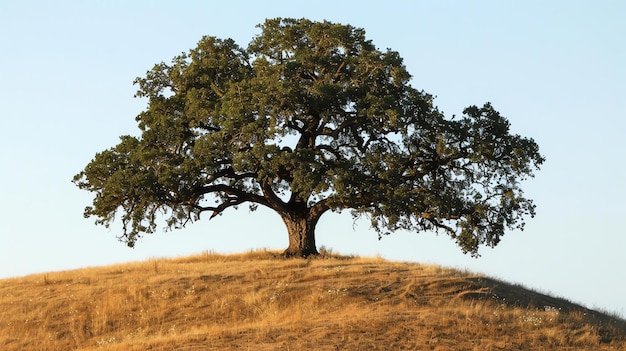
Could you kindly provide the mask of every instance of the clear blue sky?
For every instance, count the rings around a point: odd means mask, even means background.
[[[342,253],[437,264],[468,269],[555,294],[592,307],[625,314],[626,218],[626,139],[623,135],[626,128],[626,2],[620,1],[273,1],[50,1],[0,0],[0,216],[0,278],[166,256],[182,256],[209,250],[227,253],[265,247],[279,250],[287,245],[286,231],[277,214],[260,210],[251,214],[245,209],[229,211],[212,221],[201,221],[183,230],[157,234],[144,239],[132,250],[115,240],[119,226],[108,230],[82,217],[83,208],[91,202],[91,194],[78,190],[70,181],[98,152],[116,144],[120,135],[138,133],[134,118],[145,106],[146,101],[134,98],[133,80],[155,65],[193,47],[203,35],[231,37],[244,47],[257,32],[255,25],[270,17],[292,17],[334,21],[363,27],[376,46],[399,51],[414,78],[412,85],[437,96],[436,104],[447,114],[460,114],[464,106],[491,101],[496,109],[509,118],[514,132],[535,138],[547,160],[536,178],[525,183],[526,194],[536,200],[538,216],[528,222],[525,232],[508,232],[497,249],[483,249],[480,260],[465,256],[446,235],[401,233],[378,240],[366,221],[353,222],[349,214],[325,214],[318,227],[318,243]]]

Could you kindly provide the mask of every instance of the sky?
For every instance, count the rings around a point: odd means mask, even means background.
[[[83,219],[83,208],[91,203],[93,195],[77,188],[70,180],[99,152],[117,144],[121,135],[139,135],[134,117],[146,107],[146,100],[132,97],[138,88],[131,83],[157,63],[166,61],[194,47],[203,35],[232,38],[244,48],[259,31],[255,26],[267,18],[288,17],[326,20],[361,27],[378,48],[398,51],[412,77],[411,85],[436,96],[435,104],[445,113],[460,115],[464,107],[489,102],[511,122],[511,132],[535,139],[547,160],[535,177],[521,186],[537,206],[537,217],[527,220],[526,230],[507,232],[496,249],[483,248],[479,259],[466,255],[444,234],[400,232],[379,239],[366,220],[354,221],[348,212],[324,214],[317,227],[317,243],[336,252],[453,267],[483,274],[568,299],[588,307],[626,316],[626,234],[626,188],[621,182],[626,179],[626,51],[624,44],[626,1],[336,1],[56,1],[0,0],[0,278],[163,257],[178,257],[209,251],[228,254],[262,248],[286,249],[287,232],[278,215],[267,210],[230,210],[210,221],[204,220],[179,230],[147,236],[132,250],[116,239],[120,232],[119,222],[109,229],[94,225],[94,219]]]

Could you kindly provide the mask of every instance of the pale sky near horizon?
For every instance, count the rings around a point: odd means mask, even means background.
[[[93,195],[76,188],[70,181],[98,152],[117,144],[119,135],[139,133],[134,118],[146,105],[145,100],[133,98],[136,88],[131,83],[158,62],[168,62],[175,56],[193,47],[203,35],[232,38],[244,48],[259,29],[254,27],[266,18],[291,17],[333,21],[363,28],[378,48],[398,50],[413,77],[412,85],[437,96],[435,103],[447,114],[461,114],[463,107],[488,101],[511,122],[513,132],[535,139],[547,161],[535,178],[524,183],[525,193],[537,203],[537,217],[528,220],[526,230],[507,233],[495,249],[483,248],[479,260],[463,254],[447,236],[428,233],[397,233],[379,240],[365,219],[354,222],[348,213],[323,215],[317,229],[317,243],[340,253],[442,265],[474,271],[556,295],[590,307],[626,315],[626,230],[622,221],[626,219],[626,139],[622,136],[626,127],[626,1],[336,1],[120,1],[0,1],[0,191],[0,278],[162,257],[184,256],[208,250],[230,254],[257,248],[283,249],[287,244],[286,231],[278,216],[268,211],[231,210],[211,221],[201,221],[181,230],[148,236],[131,249],[116,240],[119,226],[108,230],[82,217],[84,207],[90,204]]]

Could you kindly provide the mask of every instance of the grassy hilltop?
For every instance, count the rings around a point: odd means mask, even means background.
[[[393,262],[372,258],[351,258],[328,255],[321,259],[283,259],[270,251],[227,256],[207,254],[177,259],[155,259],[138,263],[34,275],[21,278],[0,280],[0,350],[82,350],[381,350],[626,350],[626,322],[570,303],[485,277],[429,265]]]

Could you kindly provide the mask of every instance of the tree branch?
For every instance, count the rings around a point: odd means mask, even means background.
[[[234,198],[229,198],[228,201],[224,202],[218,206],[214,208],[213,207],[213,212],[210,218],[208,219],[211,219],[215,217],[225,210],[226,209],[230,207],[236,206],[248,200],[239,198],[235,197],[232,197]]]
[[[434,218],[424,218],[423,216],[421,217],[425,219],[437,228],[442,229],[443,229],[452,235],[456,235],[456,231],[452,228],[451,227],[441,223]]]
[[[246,192],[240,189],[224,184],[215,184],[202,187],[197,191],[194,197],[193,203],[186,204],[196,209],[201,211],[213,211],[212,218],[222,212],[227,208],[235,206],[247,202],[257,203],[271,208],[271,204],[262,196]],[[196,202],[202,195],[211,193],[222,193],[228,195],[225,201],[217,206],[202,206],[197,204]]]
[[[207,182],[212,182],[219,178],[226,177],[233,179],[237,181],[247,178],[257,178],[257,172],[252,172],[236,173],[231,166],[220,170],[208,176]],[[228,163],[223,163],[226,164]]]
[[[321,200],[314,204],[310,209],[309,216],[312,218],[319,219],[323,213],[324,213],[329,210],[330,210],[330,206],[328,204],[330,200],[328,198]]]
[[[264,182],[260,185],[263,192],[263,198],[266,202],[266,206],[275,210],[278,212],[282,212],[286,210],[286,203],[279,198],[273,190],[269,182]]]

